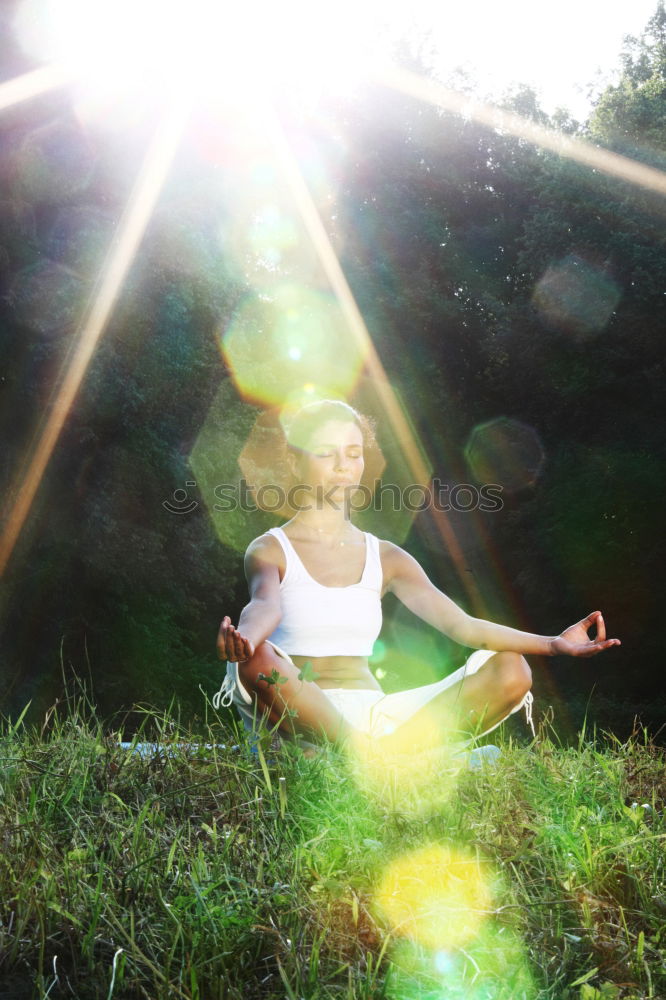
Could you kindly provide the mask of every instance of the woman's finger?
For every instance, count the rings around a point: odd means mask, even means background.
[[[234,660],[238,661],[244,658],[243,641],[239,633],[234,628],[233,637],[233,650]]]
[[[218,634],[221,635],[226,631],[231,624],[231,620],[230,620],[229,616],[224,616],[222,620],[219,627]]]
[[[249,648],[249,641],[239,633],[237,633],[237,650],[239,662],[249,659],[250,655]]]
[[[578,625],[583,627],[585,630],[587,632],[595,622],[597,618],[597,616],[601,612],[591,612],[590,614],[579,622]]]
[[[224,618],[218,631],[217,642],[216,644],[219,658],[222,659],[226,658],[227,648],[227,628],[225,623],[229,618]]]
[[[603,616],[601,612],[599,612],[596,618],[597,633],[596,638],[598,642],[606,640],[606,631],[605,624]]]
[[[611,639],[609,640],[597,641],[591,644],[587,649],[588,650],[587,655],[594,655],[605,650],[622,644],[619,639]]]

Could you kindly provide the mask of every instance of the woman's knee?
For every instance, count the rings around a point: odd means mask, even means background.
[[[296,668],[291,662],[278,655],[270,644],[263,642],[249,660],[238,662],[238,672],[239,680],[270,724],[278,725],[282,734],[293,735],[293,726],[289,719],[287,711],[290,701],[290,693]]]
[[[508,704],[519,704],[530,690],[532,685],[532,674],[528,663],[522,655],[514,652],[499,652],[492,659],[492,665],[496,675],[496,681],[501,688]]]
[[[267,689],[271,686],[266,679],[272,677],[274,669],[280,672],[280,668],[287,663],[283,658],[279,657],[271,645],[263,641],[256,649],[252,657],[247,660],[238,663],[238,671],[239,679],[246,689],[256,695],[264,696],[261,700],[265,700]]]

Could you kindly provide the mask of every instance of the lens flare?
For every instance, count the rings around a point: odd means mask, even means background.
[[[454,959],[451,953],[440,949],[435,955],[434,960],[435,969],[440,973],[445,975],[450,973],[455,967]]]
[[[89,206],[67,205],[59,210],[52,226],[46,245],[49,256],[61,264],[72,268],[84,278],[94,278],[102,264],[116,225],[113,215]]]
[[[0,111],[4,112],[18,104],[19,104],[63,86],[70,81],[70,76],[59,67],[46,65],[0,83]]]
[[[30,131],[22,140],[12,158],[13,187],[18,195],[31,203],[38,202],[52,204],[64,202],[81,193],[89,184],[95,167],[96,157],[91,147],[81,132],[70,123],[53,122]]]
[[[540,314],[547,323],[555,328],[581,338],[601,331],[608,323],[621,298],[621,292],[618,286],[602,267],[593,264],[578,255],[572,254],[550,266],[536,285],[532,299]]]
[[[442,711],[429,711],[427,705],[405,723],[385,712],[375,715],[372,738],[360,733],[350,741],[350,757],[357,784],[397,814],[412,818],[431,815],[441,809],[454,793],[459,774],[465,765],[464,759],[459,755],[460,742],[454,742],[456,736],[460,739],[461,733],[456,733],[453,723],[445,725]],[[408,700],[411,692],[405,691],[403,699]]]
[[[666,193],[666,172],[599,147],[588,141],[566,135],[556,129],[545,127],[534,121],[448,88],[436,81],[394,66],[386,66],[377,78],[387,87],[471,119],[479,123],[515,136],[525,141],[606,174],[623,179],[632,184],[662,194]]]
[[[327,396],[346,397],[353,389],[364,363],[364,354],[356,337],[352,334],[338,305],[334,298],[297,285],[284,285],[265,296],[253,296],[242,304],[221,341],[222,353],[240,393],[245,399],[271,405],[281,404],[287,396],[310,382],[316,383]]]
[[[519,935],[505,923],[494,920],[483,920],[474,939],[457,948],[440,948],[435,950],[407,937],[399,938],[393,942],[389,953],[392,966],[387,996],[391,1000],[489,1000],[537,1000],[541,993],[531,974],[528,955]]]
[[[444,845],[430,844],[395,860],[389,867],[382,878],[375,895],[375,903],[395,935],[407,937],[439,952],[458,948],[475,939],[492,903],[487,866],[479,858]]]
[[[470,975],[468,988],[459,995],[466,1000],[514,1000],[519,997],[525,1000],[537,1000],[541,992],[530,971],[530,959],[519,933],[506,923],[493,920],[483,921],[476,939],[466,950],[468,959],[474,964],[474,975]]]
[[[84,300],[83,283],[75,272],[53,261],[44,260],[15,273],[10,288],[10,298],[17,321],[36,333],[51,335],[75,324],[80,317]]]
[[[381,417],[377,422],[377,434],[381,441],[381,462],[373,464],[367,454],[364,481],[374,493],[367,515],[359,511],[358,524],[381,537],[388,537],[402,546],[411,530],[418,513],[417,504],[409,503],[408,491],[422,496],[430,481],[432,473],[432,464],[421,435],[410,419],[410,408],[398,389],[378,372],[371,375],[361,375],[354,393],[354,404],[361,412]]]
[[[98,342],[104,331],[155,204],[182,133],[183,109],[180,105],[170,109],[155,129],[153,139],[145,154],[130,198],[119,224],[117,236],[106,260],[95,295],[83,320],[62,381],[56,391],[52,408],[44,420],[31,455],[19,475],[20,484],[15,487],[16,498],[7,518],[0,540],[0,575],[4,572],[68,413]]]
[[[260,509],[286,519],[292,517],[297,509],[308,502],[308,496],[302,485],[294,481],[287,460],[283,419],[306,403],[325,398],[325,394],[315,391],[315,387],[306,385],[302,389],[291,395],[286,406],[265,411],[256,418],[238,458],[238,462],[245,481]],[[362,476],[363,490],[369,493],[375,474],[381,474],[384,462],[379,448],[370,448],[366,460],[367,475]],[[352,495],[349,500],[355,510]]]
[[[238,459],[238,464],[259,508],[275,513],[284,518],[292,516],[287,505],[287,493],[290,483],[289,471],[283,451],[283,438],[276,409],[259,415],[256,419],[244,444]],[[277,494],[282,490],[282,498]]]
[[[257,507],[255,496],[247,487],[244,477],[239,474],[239,459],[250,432],[253,415],[251,410],[238,399],[230,379],[222,383],[207,413],[206,418],[189,455],[189,464],[196,489],[191,495],[204,503],[219,539],[224,545],[238,553],[243,553],[250,541],[275,523],[275,517],[267,519]]]
[[[469,468],[477,482],[484,484],[497,484],[508,493],[515,493],[522,489],[534,486],[542,470],[545,460],[545,452],[537,431],[529,425],[512,418],[498,417],[474,428],[465,447],[465,457]]]
[[[311,243],[296,210],[280,196],[278,178],[272,177],[270,197],[266,198],[266,184],[261,174],[255,179],[245,169],[239,181],[239,191],[233,224],[229,232],[224,232],[221,238],[232,258],[232,265],[243,281],[261,295],[269,296],[282,285],[294,284],[315,289],[326,289],[326,283],[321,266],[312,250]],[[265,150],[261,155],[257,154],[256,163],[270,163],[270,150]]]
[[[379,29],[385,3],[373,0],[361,8],[348,4],[346,10],[331,12],[322,30],[321,9],[305,0],[287,0],[283,4],[248,3],[237,5],[220,4],[212,0],[191,0],[186,9],[180,4],[153,0],[114,0],[114,4],[79,0],[21,0],[14,18],[14,30],[24,51],[34,59],[63,66],[78,82],[79,89],[114,95],[133,94],[136,100],[148,92],[161,98],[184,92],[202,100],[233,89],[242,104],[277,90],[296,99],[301,107],[310,108],[326,89],[345,89],[375,60],[383,41]]]

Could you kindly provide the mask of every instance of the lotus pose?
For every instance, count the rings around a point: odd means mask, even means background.
[[[297,485],[298,511],[290,520],[251,541],[244,560],[250,596],[236,628],[227,616],[220,625],[217,642],[218,655],[227,661],[227,672],[215,704],[235,705],[250,731],[263,719],[287,739],[298,735],[308,741],[343,742],[355,736],[378,741],[403,726],[441,720],[443,740],[453,728],[462,739],[486,733],[524,706],[531,722],[531,670],[524,656],[562,654],[586,658],[620,643],[617,638],[607,639],[602,613],[596,610],[555,637],[533,634],[470,616],[433,584],[417,561],[399,546],[358,529],[349,518],[348,492],[360,484],[364,468],[364,448],[373,443],[370,421],[342,401],[328,400],[304,406],[292,419],[285,434],[289,468]],[[382,624],[381,598],[390,591],[416,616],[462,645],[476,649],[461,668],[438,682],[386,696],[367,663]]]

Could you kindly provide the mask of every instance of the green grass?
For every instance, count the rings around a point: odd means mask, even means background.
[[[103,726],[83,699],[49,715],[39,729],[6,724],[0,736],[0,998],[55,998],[234,1000],[238,998],[438,1000],[666,998],[665,753],[638,733],[628,743],[580,741],[578,748],[561,747],[546,730],[530,748],[506,742],[497,768],[478,772],[455,769],[446,759],[416,761],[416,768],[381,766],[370,783],[364,770],[330,749],[314,760],[287,746],[254,753],[225,717],[191,734],[169,717],[145,716],[144,734],[175,745],[171,755],[145,759],[118,747],[122,735]],[[413,874],[426,911],[397,923],[377,899],[386,872],[427,845],[464,858],[478,870],[486,894],[481,905],[453,869]],[[191,742],[228,745],[199,752],[186,748]]]

